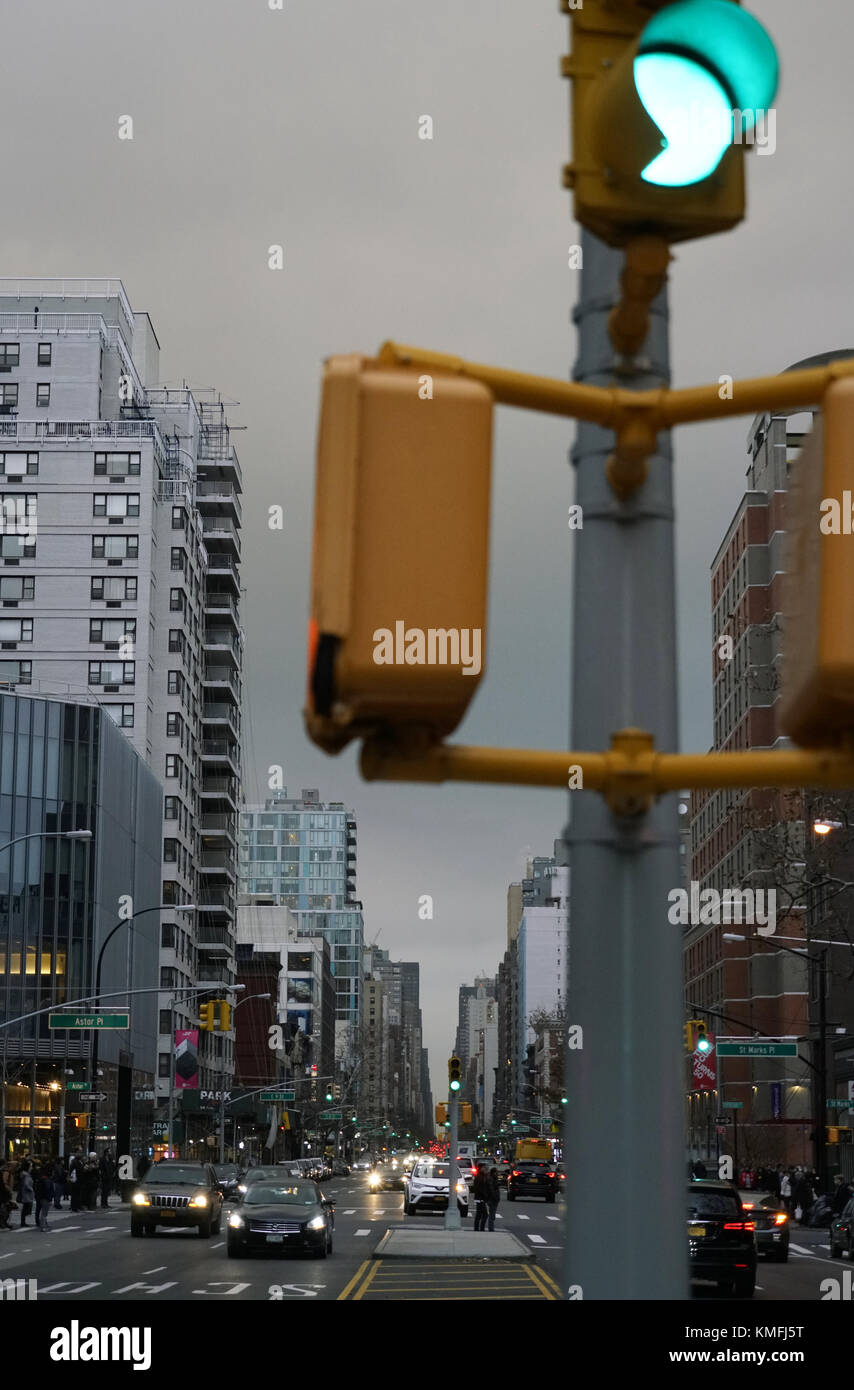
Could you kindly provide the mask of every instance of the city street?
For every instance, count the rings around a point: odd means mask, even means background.
[[[508,1229],[533,1250],[536,1262],[402,1261],[372,1260],[372,1252],[385,1231],[396,1226],[437,1227],[443,1219],[437,1215],[403,1216],[401,1192],[369,1193],[365,1174],[325,1182],[322,1190],[336,1201],[334,1251],[328,1258],[227,1258],[224,1232],[204,1241],[192,1230],[158,1231],[153,1238],[131,1239],[129,1207],[115,1201],[108,1211],[50,1213],[50,1230],[44,1235],[31,1226],[0,1232],[0,1279],[37,1279],[39,1300],[183,1301],[216,1298],[252,1300],[409,1300],[425,1298],[556,1299],[561,1281],[563,1201],[552,1206],[538,1201],[507,1202],[503,1194],[495,1228]],[[849,1262],[830,1259],[826,1231],[794,1228],[789,1262],[782,1264],[759,1261],[755,1301],[819,1301],[821,1281],[831,1275],[841,1280]],[[719,1298],[715,1287],[695,1284],[695,1296],[700,1303]]]

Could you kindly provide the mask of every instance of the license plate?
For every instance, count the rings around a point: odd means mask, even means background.
[[[532,1185],[536,1185],[537,1184],[539,1180],[536,1178],[532,1178],[528,1180]]]
[[[175,1217],[176,1213],[173,1209],[161,1209],[160,1214],[161,1219],[165,1218],[170,1219]]]
[[[284,1236],[280,1234],[268,1234],[266,1238],[267,1243],[275,1243],[280,1244],[284,1242]]]
[[[691,1225],[688,1229],[689,1236],[696,1237],[705,1237],[706,1233],[706,1227],[699,1225]]]

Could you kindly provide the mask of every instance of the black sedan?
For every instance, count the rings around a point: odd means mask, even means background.
[[[756,1261],[755,1223],[751,1212],[744,1210],[737,1190],[730,1183],[707,1180],[696,1180],[689,1183],[687,1191],[687,1228],[691,1279],[715,1281],[720,1289],[744,1298],[752,1297],[755,1287]]]
[[[260,1182],[280,1182],[283,1176],[282,1169],[277,1166],[257,1166],[247,1169],[241,1176],[233,1199],[242,1200],[251,1185]]]
[[[755,1226],[755,1238],[757,1253],[773,1261],[786,1262],[789,1256],[790,1218],[781,1201],[774,1195],[745,1190],[738,1192],[744,1209],[749,1212]]]
[[[286,1182],[258,1182],[250,1185],[239,1208],[230,1215],[228,1222],[227,1254],[231,1257],[262,1251],[282,1255],[289,1249],[323,1258],[333,1251],[334,1203],[325,1197],[313,1181],[291,1180]]]
[[[831,1257],[838,1258],[847,1252],[850,1259],[854,1250],[854,1198],[851,1198],[840,1213],[833,1216],[830,1227],[830,1233]]]
[[[554,1203],[558,1189],[558,1175],[554,1165],[541,1160],[520,1160],[513,1164],[507,1179],[507,1201],[514,1201],[518,1197],[541,1197],[547,1202]]]
[[[241,1177],[240,1170],[236,1164],[225,1163],[213,1165],[218,1185],[224,1198],[229,1199],[236,1197]]]

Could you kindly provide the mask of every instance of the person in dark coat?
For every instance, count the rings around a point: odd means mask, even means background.
[[[101,1205],[104,1209],[109,1207],[109,1196],[112,1190],[115,1168],[110,1148],[106,1149],[101,1156],[99,1166],[99,1172],[101,1191]]]
[[[832,1205],[832,1210],[834,1215],[840,1214],[852,1195],[852,1190],[850,1186],[847,1182],[841,1175],[837,1174],[834,1178],[834,1187]]]
[[[62,1198],[66,1195],[66,1171],[64,1158],[58,1156],[53,1165],[52,1177],[53,1183],[53,1204],[55,1210],[60,1210]]]
[[[488,1230],[494,1232],[497,1209],[500,1199],[500,1187],[497,1167],[493,1165],[489,1171],[487,1181]]]
[[[489,1187],[486,1165],[481,1163],[477,1169],[473,1184],[472,1191],[476,1203],[475,1220],[474,1227],[475,1231],[485,1231],[487,1223]]]
[[[47,1219],[53,1194],[53,1181],[48,1165],[44,1164],[37,1170],[34,1184],[36,1219],[37,1228],[41,1231],[47,1231],[49,1228]]]
[[[19,1178],[18,1192],[21,1209],[20,1226],[23,1227],[27,1225],[26,1218],[32,1213],[35,1197],[34,1184],[29,1162],[24,1162],[21,1166]]]

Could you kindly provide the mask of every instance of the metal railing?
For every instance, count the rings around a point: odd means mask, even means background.
[[[209,610],[220,611],[227,611],[237,616],[238,612],[238,607],[237,600],[232,595],[216,592],[206,592],[204,599],[204,607]]]
[[[201,795],[224,795],[236,802],[236,784],[234,778],[204,776],[199,790]]]
[[[208,550],[208,569],[213,571],[224,570],[229,570],[237,574],[237,565],[233,557],[227,553]]]
[[[0,297],[37,297],[117,299],[127,327],[132,334],[134,329],[133,314],[122,281],[118,279],[99,277],[0,277]]]
[[[233,689],[237,691],[239,687],[234,669],[226,666],[206,666],[203,675],[203,683],[226,683]]]
[[[238,753],[237,746],[226,739],[204,739],[201,743],[202,756],[229,757],[236,765]]]

